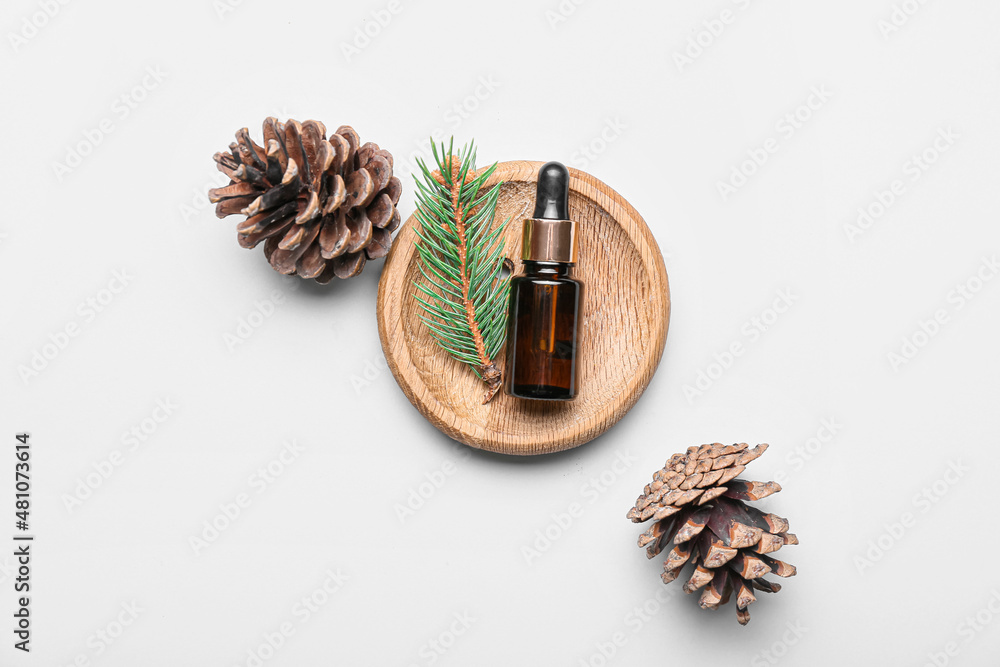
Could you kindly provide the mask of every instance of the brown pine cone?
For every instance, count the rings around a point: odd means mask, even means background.
[[[750,450],[745,443],[726,446],[717,443],[689,448],[686,453],[673,455],[646,488],[626,517],[637,523],[653,519],[655,524],[639,537],[639,547],[647,547],[647,557],[652,558],[672,544],[664,565],[663,581],[668,584],[677,578],[687,563],[694,565],[695,570],[682,589],[688,594],[704,587],[700,600],[700,607],[713,610],[726,603],[735,591],[738,622],[744,626],[749,621],[748,605],[756,600],[753,589],[772,593],[780,590],[780,585],[761,578],[769,572],[781,577],[794,576],[795,567],[767,555],[787,544],[799,544],[796,536],[788,532],[788,521],[773,514],[765,514],[744,502],[759,500],[782,490],[776,482],[749,482],[737,478],[747,464],[762,455],[769,445],[762,444]]]
[[[349,126],[342,126],[327,139],[325,126],[321,122],[288,120],[285,124],[270,116],[263,123],[264,148],[251,141],[247,128],[239,130],[229,152],[214,154],[218,169],[231,178],[229,186],[209,190],[210,201],[217,203],[216,214],[221,218],[240,212],[248,217],[237,226],[239,245],[251,249],[264,240],[264,252],[273,268],[283,274],[309,278],[326,285],[334,276],[347,279],[362,272],[367,259],[383,258],[389,251],[392,233],[402,219],[396,207],[402,191],[401,181],[392,175],[393,157],[371,141],[361,146],[358,134]]]

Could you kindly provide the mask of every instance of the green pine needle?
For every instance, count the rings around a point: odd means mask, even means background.
[[[480,172],[476,172],[476,148],[471,143],[455,155],[453,137],[448,146],[431,143],[437,170],[432,172],[423,160],[417,159],[422,179],[415,174],[417,207],[416,245],[420,260],[418,265],[423,279],[413,281],[419,293],[415,296],[423,311],[421,318],[435,342],[455,358],[471,367],[474,373],[492,386],[486,397],[488,401],[499,386],[499,374],[493,362],[505,341],[509,279],[502,277],[504,235],[509,219],[493,229],[500,184],[484,192],[484,184],[496,169],[496,163]],[[453,173],[452,165],[458,165],[457,173]]]

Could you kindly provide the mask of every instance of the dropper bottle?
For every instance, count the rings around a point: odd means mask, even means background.
[[[549,162],[539,169],[534,215],[523,222],[522,271],[511,279],[509,303],[505,392],[512,396],[529,399],[570,400],[578,395],[578,322],[582,304],[583,284],[571,276],[577,260],[577,238],[576,223],[570,219],[568,202],[569,172],[560,162]]]

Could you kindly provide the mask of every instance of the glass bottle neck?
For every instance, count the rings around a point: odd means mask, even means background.
[[[552,278],[566,277],[571,274],[573,265],[568,263],[523,260],[523,270],[525,275]]]

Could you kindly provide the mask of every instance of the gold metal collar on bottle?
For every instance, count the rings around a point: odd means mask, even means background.
[[[522,260],[527,261],[538,261],[568,263],[577,263],[577,250],[576,225],[574,221],[568,220],[555,220],[532,218],[526,218],[523,223]]]

